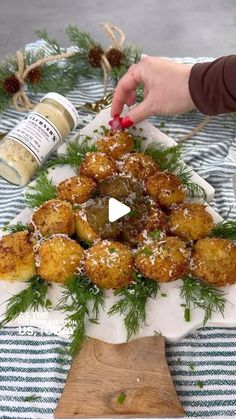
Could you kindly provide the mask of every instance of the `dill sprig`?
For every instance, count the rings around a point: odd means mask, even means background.
[[[231,220],[229,221],[224,220],[216,225],[212,230],[210,235],[214,237],[218,237],[227,239],[236,240],[236,221]]]
[[[185,320],[190,322],[190,312],[192,308],[200,308],[204,311],[204,315],[203,326],[209,321],[214,313],[221,313],[223,317],[226,301],[225,294],[222,290],[215,288],[208,284],[204,283],[197,279],[191,276],[187,276],[183,278],[183,283],[181,288],[180,295],[186,305],[185,312]]]
[[[49,168],[59,165],[69,165],[74,168],[78,168],[80,166],[88,152],[96,152],[96,145],[91,143],[91,137],[87,136],[82,137],[82,139],[80,134],[74,141],[67,144],[66,150],[64,154],[58,156],[53,159],[46,162],[40,170],[39,173],[44,172]]]
[[[70,279],[63,287],[63,294],[57,308],[66,314],[66,319],[64,327],[69,329],[71,333],[71,342],[66,355],[74,356],[80,348],[83,341],[86,336],[85,321],[92,316],[92,321],[96,322],[98,318],[100,308],[104,306],[104,300],[103,291],[95,285],[85,276],[77,276]]]
[[[191,168],[187,166],[182,162],[184,147],[181,143],[174,146],[166,148],[157,144],[153,143],[148,146],[145,150],[145,154],[150,155],[156,162],[159,166],[162,171],[167,170],[174,173],[178,176],[182,183],[188,191],[188,195],[191,197],[196,197],[206,199],[206,194],[204,189],[199,185],[191,181],[191,179],[193,172]]]
[[[108,313],[109,316],[116,314],[124,315],[124,322],[127,333],[127,342],[131,337],[132,335],[137,333],[141,325],[145,323],[146,317],[146,303],[149,298],[155,298],[159,289],[159,284],[155,281],[142,277],[142,275],[134,272],[134,283],[122,289],[118,289],[113,293],[117,296],[122,298],[114,304],[111,308]]]
[[[34,185],[27,187],[29,188],[27,189],[32,191],[32,193],[28,191],[25,194],[25,201],[27,206],[32,208],[37,207],[38,207],[45,202],[51,199],[52,199],[56,198],[57,194],[56,186],[54,185],[50,179],[48,179],[47,174],[47,173],[43,171],[38,173],[38,175],[34,184]]]
[[[9,224],[9,223],[3,226],[2,230],[8,232],[10,234],[22,231],[28,230],[28,226],[27,225],[20,222],[19,222],[15,224]]]
[[[51,305],[51,301],[48,299],[47,294],[49,283],[38,276],[34,276],[26,283],[28,284],[27,288],[9,298],[7,301],[6,312],[5,310],[4,316],[0,323],[0,327],[4,326],[11,321],[15,319],[22,313],[24,313],[31,309],[36,312],[40,308],[49,309]]]

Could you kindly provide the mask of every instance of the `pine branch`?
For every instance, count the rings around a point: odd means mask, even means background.
[[[47,298],[47,294],[49,283],[37,276],[35,276],[29,280],[27,288],[17,294],[14,295],[7,300],[7,305],[5,313],[3,318],[0,323],[0,327],[4,326],[11,321],[15,319],[22,313],[24,313],[31,309],[36,311],[40,308],[49,309],[51,305],[51,301]]]
[[[64,327],[69,329],[71,332],[71,342],[67,354],[68,355],[74,356],[80,348],[82,343],[86,336],[85,323],[87,317],[92,316],[95,322],[98,318],[100,308],[104,306],[104,300],[103,291],[90,282],[90,280],[84,276],[78,276],[73,278],[72,278],[67,282],[63,288],[63,294],[61,299],[57,308],[66,314],[66,322]]]
[[[56,186],[54,185],[50,179],[48,179],[47,174],[46,172],[41,171],[38,175],[34,185],[33,186],[29,186],[28,189],[32,191],[32,193],[28,192],[25,193],[25,201],[27,206],[32,208],[37,207],[38,207],[45,202],[51,199],[52,199],[56,198],[57,194]]]
[[[155,281],[149,279],[145,279],[141,274],[134,273],[134,283],[125,288],[119,289],[114,292],[115,295],[122,298],[112,306],[108,313],[109,316],[116,314],[125,315],[124,322],[127,333],[127,342],[131,337],[132,335],[137,333],[141,325],[145,323],[146,317],[146,313],[145,309],[148,298],[155,298],[159,289],[159,284]]]
[[[204,317],[203,326],[209,321],[214,313],[221,313],[222,317],[224,314],[224,310],[226,302],[225,293],[221,290],[213,287],[208,284],[204,283],[197,279],[191,276],[187,276],[183,278],[183,284],[181,288],[180,295],[186,305],[185,312],[185,317],[186,321],[190,321],[190,312],[192,308],[201,308],[204,312]]]
[[[16,223],[18,224],[9,224],[9,223],[3,226],[2,230],[8,232],[9,234],[16,233],[16,232],[28,230],[28,226],[27,225],[20,222]]]
[[[68,143],[65,154],[56,157],[46,162],[43,166],[38,172],[45,172],[49,167],[53,167],[59,165],[63,165],[68,164],[74,168],[78,168],[81,164],[86,156],[87,153],[96,151],[96,147],[94,144],[90,144],[91,142],[91,137],[87,136],[83,137],[80,135],[72,142]]]
[[[81,30],[77,25],[69,25],[66,31],[68,35],[70,40],[73,44],[79,48],[80,52],[81,53],[87,57],[88,51],[93,47],[99,45],[99,43],[93,38],[89,32]]]
[[[52,38],[50,38],[45,30],[37,30],[35,33],[38,37],[44,41],[47,47],[50,51],[50,55],[54,55],[61,54],[62,50],[60,46],[56,40]]]
[[[217,237],[233,240],[236,240],[236,221],[230,220],[232,221],[228,221],[224,220],[216,225],[211,232],[210,236]]]

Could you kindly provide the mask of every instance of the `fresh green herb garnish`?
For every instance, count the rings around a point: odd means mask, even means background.
[[[33,394],[24,398],[24,402],[32,402],[37,401],[41,399],[41,396],[37,396],[36,394]]]
[[[146,246],[140,250],[139,253],[140,254],[144,254],[146,256],[152,256],[153,254],[152,250]]]
[[[189,366],[190,370],[195,371],[195,367],[193,363],[190,363]]]
[[[224,220],[216,225],[211,232],[211,234],[210,235],[214,237],[226,238],[227,239],[236,240],[236,221],[228,221]]]
[[[129,340],[132,335],[137,333],[141,324],[145,323],[146,318],[146,314],[145,309],[148,298],[155,298],[159,289],[159,284],[155,281],[149,279],[145,279],[142,275],[135,272],[134,275],[134,279],[135,283],[124,288],[115,290],[114,294],[122,298],[112,306],[108,313],[109,316],[116,314],[120,314],[125,316],[124,321],[125,326],[127,333],[127,340]]]
[[[117,399],[117,403],[119,404],[123,404],[126,398],[126,394],[122,392],[118,397]]]
[[[203,324],[205,325],[210,318],[211,320],[213,313],[221,313],[223,317],[226,302],[225,295],[223,291],[215,288],[209,285],[204,283],[197,279],[190,276],[183,277],[183,284],[180,292],[181,298],[183,298],[186,304],[185,313],[185,320],[190,322],[190,312],[191,308],[201,308],[204,312],[204,319]]]
[[[156,229],[156,230],[151,231],[149,234],[150,237],[154,240],[158,239],[159,238],[162,231],[160,229]]]
[[[57,196],[57,191],[56,187],[48,177],[46,172],[40,172],[36,180],[34,185],[28,187],[28,191],[25,194],[25,201],[27,206],[32,208],[37,207],[38,207],[48,200],[55,199]],[[29,191],[30,189],[32,192],[31,194]]]
[[[104,307],[104,300],[103,291],[92,283],[89,279],[84,276],[78,276],[70,279],[63,287],[63,294],[57,308],[66,314],[65,328],[68,328],[71,332],[71,342],[67,352],[68,356],[74,356],[80,348],[82,343],[86,336],[85,327],[85,321],[87,317],[94,322],[97,321],[100,307]]]
[[[116,252],[116,248],[112,247],[107,250],[109,250],[109,254],[110,252],[111,254]]]
[[[160,129],[165,128],[165,122],[163,121],[161,121],[159,127],[162,128]]]
[[[24,231],[28,230],[28,226],[27,225],[20,222],[16,223],[18,224],[9,224],[9,223],[5,225],[4,226],[2,229],[4,231],[9,232],[9,234],[15,233],[20,231]]]
[[[161,331],[158,331],[154,330],[154,336],[159,337],[157,336],[162,336],[162,335]]]
[[[37,312],[39,308],[49,309],[51,306],[51,301],[47,298],[47,294],[49,283],[37,276],[35,276],[26,282],[28,284],[27,288],[9,298],[7,302],[6,310],[3,318],[0,323],[0,327],[4,326],[11,321],[15,319],[22,313],[24,313],[31,309]]]
[[[199,381],[195,384],[201,389],[204,387],[204,383],[201,381]]]
[[[161,295],[161,297],[167,297],[167,294],[162,292]]]

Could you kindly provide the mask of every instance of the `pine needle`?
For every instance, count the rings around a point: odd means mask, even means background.
[[[53,167],[59,165],[65,165],[67,164],[71,166],[76,169],[80,166],[86,156],[87,153],[96,151],[96,146],[91,143],[91,137],[85,136],[84,138],[79,135],[73,142],[68,143],[65,154],[60,155],[49,161],[45,163],[38,173],[46,171],[49,167]]]
[[[148,298],[155,298],[159,289],[159,284],[155,281],[143,278],[141,274],[134,273],[134,283],[125,288],[119,289],[114,292],[115,295],[122,298],[112,306],[108,313],[109,316],[116,314],[125,315],[124,322],[127,333],[127,342],[131,337],[131,336],[137,333],[141,325],[145,323],[146,317],[146,313],[145,309]]]
[[[49,309],[51,305],[51,301],[47,298],[47,294],[49,283],[37,276],[34,276],[27,282],[28,284],[27,288],[17,294],[14,295],[7,300],[7,304],[5,313],[3,318],[0,323],[0,327],[4,326],[11,321],[15,319],[22,313],[24,313],[31,309],[36,312],[40,308]]]
[[[236,240],[236,221],[226,221],[224,220],[216,225],[211,232],[210,236],[217,237],[233,240]]]
[[[28,187],[28,191],[29,189],[33,192],[32,193],[28,192],[25,193],[25,201],[27,206],[31,208],[38,207],[48,200],[56,198],[57,194],[56,186],[53,184],[51,180],[47,178],[47,173],[43,171],[39,173],[34,185]]]
[[[187,276],[183,278],[183,284],[181,288],[180,295],[186,305],[185,312],[185,320],[190,322],[190,310],[193,308],[201,308],[204,312],[204,318],[203,325],[206,325],[207,321],[211,319],[214,313],[221,313],[222,317],[224,315],[224,311],[225,305],[227,301],[225,297],[225,293],[221,290],[213,287],[208,284],[204,283],[197,279],[191,276]]]
[[[69,25],[66,31],[69,38],[72,43],[79,48],[81,52],[87,55],[89,50],[93,47],[99,45],[99,43],[93,38],[89,32],[81,30],[77,25]]]
[[[8,232],[10,234],[15,233],[20,231],[24,231],[28,230],[28,226],[27,225],[20,222],[19,222],[15,224],[9,224],[9,223],[3,226],[2,230]]]
[[[82,343],[86,336],[85,323],[86,319],[91,317],[97,322],[100,308],[104,306],[104,300],[103,291],[89,281],[90,280],[84,276],[76,276],[68,281],[63,288],[63,295],[59,303],[57,308],[66,314],[66,322],[64,327],[69,329],[71,333],[71,342],[67,352],[68,355],[73,356],[77,353],[80,348]]]

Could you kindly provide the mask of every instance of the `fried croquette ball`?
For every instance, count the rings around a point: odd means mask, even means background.
[[[185,243],[179,237],[166,237],[165,239],[157,241],[145,246],[141,247],[135,258],[135,265],[144,276],[151,279],[162,282],[169,282],[181,278],[181,276],[186,274],[189,270],[189,259],[190,255]]]
[[[0,239],[0,277],[2,280],[19,281],[26,281],[35,275],[36,271],[35,265],[34,254],[33,249],[35,242],[31,234],[27,231],[22,231],[11,234],[5,236]]]
[[[123,172],[130,175],[135,178],[140,180],[143,181],[147,179],[158,171],[160,170],[160,169],[154,160],[149,156],[142,153],[135,152],[130,154],[125,155],[122,161],[121,168],[122,172]]]
[[[195,240],[203,238],[207,236],[213,228],[214,224],[213,219],[211,215],[206,209],[204,205],[200,204],[189,203],[185,203],[178,206],[171,211],[170,220],[170,227],[172,232],[176,235],[185,240]]]
[[[142,231],[144,230],[146,225],[148,221],[149,213],[149,209],[148,202],[146,198],[140,198],[132,202],[131,212],[124,217],[122,221],[122,238],[126,241],[130,242],[131,244],[135,244],[139,242],[137,238]]]
[[[98,235],[100,237],[104,239],[109,238],[115,238],[119,235],[120,231],[120,221],[109,222],[109,197],[98,197],[89,202],[85,209],[86,217],[87,221],[91,227]]]
[[[179,178],[175,175],[169,172],[165,171],[163,172],[159,172],[148,178],[146,182],[146,187],[147,193],[163,207],[169,207],[174,204],[178,204],[183,202],[185,197],[185,192],[182,184]]]
[[[236,245],[226,239],[218,238],[203,238],[195,243],[192,259],[192,271],[195,276],[211,285],[218,287],[236,283]]]
[[[54,199],[48,201],[44,203],[38,208],[33,212],[32,218],[29,224],[30,231],[39,231],[42,236],[48,236],[54,234],[66,234],[70,236],[74,233],[74,215],[72,207],[69,202]]]
[[[120,200],[124,200],[131,195],[135,197],[144,195],[144,190],[140,184],[136,181],[128,177],[119,176],[118,174],[113,176],[109,177],[99,183],[98,186],[99,193],[102,195],[106,195]]]
[[[144,229],[136,238],[136,243],[141,243],[144,241],[151,239],[153,240],[158,239],[160,235],[164,233],[164,234],[169,230],[168,219],[166,214],[156,205],[153,206],[155,207],[152,207],[148,216],[148,219]]]
[[[39,246],[36,257],[36,261],[37,271],[38,275],[44,279],[52,282],[63,283],[70,278],[77,272],[80,270],[83,265],[84,257],[84,252],[82,248],[78,243],[66,236],[62,235],[55,235],[50,238],[46,240]]]
[[[91,178],[84,176],[75,176],[61,182],[57,187],[57,195],[58,199],[68,201],[73,204],[80,204],[86,202],[92,195],[96,188],[96,184]]]
[[[133,258],[129,249],[124,245],[118,242],[109,240],[105,240],[96,244],[86,251],[85,268],[86,274],[90,279],[94,283],[98,286],[105,288],[120,288],[126,286],[132,281],[133,269]]]
[[[97,140],[96,144],[98,151],[102,152],[115,159],[115,160],[119,159],[125,154],[132,151],[133,149],[134,144],[132,135],[127,132],[123,131],[111,131],[105,136]]]
[[[79,239],[80,240],[89,245],[100,239],[99,235],[95,232],[88,222],[86,216],[84,209],[82,210],[78,210],[75,214],[75,230],[76,234]]]
[[[84,160],[79,169],[80,175],[89,177],[97,181],[99,181],[118,172],[118,168],[115,160],[104,153],[97,152],[93,152],[86,155]]]

